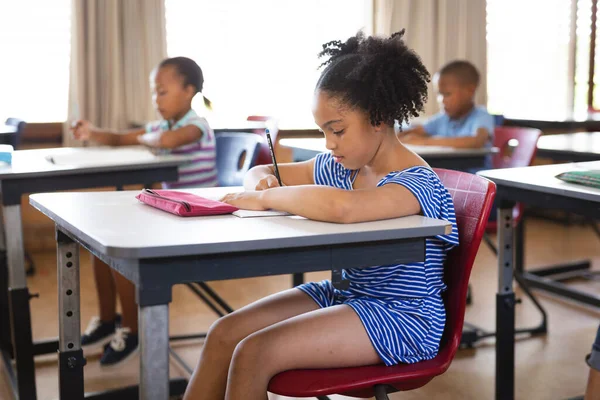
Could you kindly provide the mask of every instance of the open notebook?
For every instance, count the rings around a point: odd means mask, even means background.
[[[281,216],[292,215],[288,213],[283,211],[269,210],[265,211],[241,210],[236,211],[231,214],[241,218],[256,217],[262,217]]]

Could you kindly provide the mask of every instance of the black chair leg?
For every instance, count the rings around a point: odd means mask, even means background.
[[[24,255],[26,263],[29,265],[27,269],[26,270],[26,274],[27,276],[31,276],[35,275],[35,271],[36,271],[34,262],[33,261],[30,254],[27,252],[26,251]]]
[[[485,243],[496,256],[498,255],[498,251],[495,244],[493,242],[487,233],[484,233],[483,238]]]
[[[385,385],[375,385],[375,396],[376,400],[389,400],[389,399]]]
[[[468,286],[466,299],[466,303],[467,305],[471,305],[472,303],[472,289],[470,283]]]

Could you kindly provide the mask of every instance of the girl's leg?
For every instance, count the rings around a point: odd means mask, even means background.
[[[229,372],[225,399],[235,400],[239,399],[256,400],[267,400],[267,389],[270,379],[279,372],[292,369],[348,367],[377,364],[382,362],[371,342],[363,325],[355,311],[347,305],[337,305],[303,314],[283,321],[263,329],[247,337],[239,343],[235,349]]]
[[[184,398],[186,400],[200,400],[217,399],[221,400],[224,398],[228,372],[233,352],[239,342],[252,333],[286,319],[318,309],[318,305],[306,294],[297,289],[290,289],[283,292],[269,296],[238,310],[233,313],[219,319],[211,326],[203,347],[198,364],[189,382]],[[247,399],[244,395],[238,398]]]
[[[96,286],[98,299],[100,318],[101,322],[114,322],[116,315],[116,289],[110,267],[96,257],[92,256],[93,260],[93,267]]]
[[[138,308],[135,299],[135,285],[113,269],[112,274],[121,305],[122,315],[120,327],[116,329],[115,334],[112,339],[109,346],[105,347],[99,364],[103,367],[109,367],[117,365],[133,356],[138,348],[139,343],[138,334]]]
[[[135,301],[135,285],[120,274],[120,273],[112,269],[112,276],[116,286],[116,290],[119,296],[122,312],[121,326],[125,328],[129,328],[132,334],[137,334],[138,330],[138,307]]]
[[[587,362],[590,368],[585,396],[585,400],[595,400],[600,398],[600,326],[598,329],[596,338],[592,348],[591,354],[587,357]]]

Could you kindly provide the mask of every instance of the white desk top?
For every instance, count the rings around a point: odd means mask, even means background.
[[[573,170],[600,170],[600,161],[588,162],[557,164],[516,168],[512,168],[480,171],[478,174],[491,180],[500,185],[518,188],[533,190],[545,193],[554,194],[580,199],[598,202],[600,208],[600,189],[565,182],[554,177],[561,173]]]
[[[0,135],[8,135],[16,132],[17,130],[17,128],[16,127],[12,125],[0,124]]]
[[[445,146],[425,146],[405,145],[410,149],[421,156],[432,157],[441,157],[448,158],[484,155],[491,154],[497,152],[496,148],[462,149],[458,149]],[[283,138],[279,140],[280,145],[289,147],[296,148],[318,152],[328,152],[326,147],[324,138]]]
[[[600,160],[600,132],[581,132],[579,133],[574,133],[550,135],[544,135],[539,138],[537,145],[538,149],[553,151],[575,152],[588,153],[597,153]]]
[[[137,191],[105,192],[46,193],[30,195],[30,203],[61,226],[102,253],[119,258],[140,258],[211,254],[324,245],[370,241],[434,236],[448,232],[451,224],[445,221],[416,216],[373,222],[350,224],[339,224],[314,221],[295,216],[244,218],[229,215],[183,218],[148,206],[135,199]],[[227,193],[241,190],[241,188],[214,188],[210,189],[191,189],[187,191],[209,198],[218,198]]]
[[[13,152],[12,165],[8,165],[0,162],[0,180],[17,178],[25,176],[39,177],[44,176],[53,176],[77,173],[102,172],[116,170],[132,170],[143,169],[160,166],[175,166],[183,164],[191,160],[191,155],[154,155],[148,150],[141,146],[127,146],[125,147],[56,148],[29,150],[20,150]]]

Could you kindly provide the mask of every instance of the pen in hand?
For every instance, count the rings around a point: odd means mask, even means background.
[[[270,134],[269,129],[266,129],[266,135],[270,151],[274,169],[275,175],[278,181],[279,185],[279,186],[283,186],[279,172],[276,160],[272,142]]]

